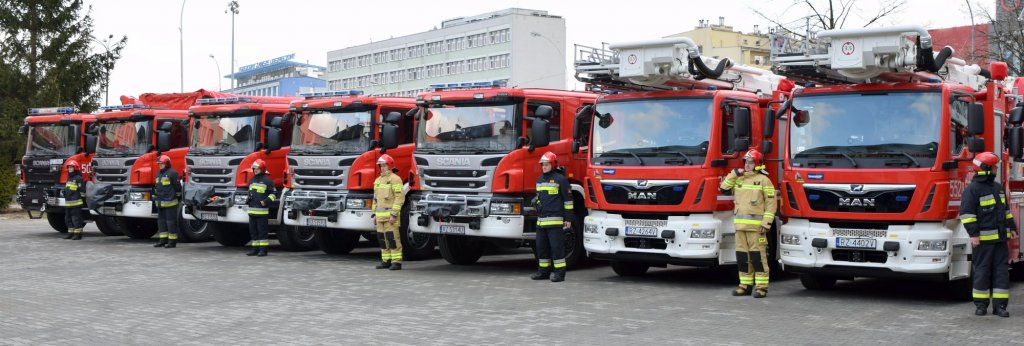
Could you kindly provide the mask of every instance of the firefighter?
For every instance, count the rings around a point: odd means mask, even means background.
[[[169,156],[165,155],[161,155],[158,160],[158,164],[160,169],[156,176],[153,192],[153,203],[155,203],[158,211],[158,217],[159,241],[152,246],[156,247],[175,248],[179,236],[177,220],[178,216],[178,207],[182,189],[179,175],[171,166],[171,160]]]
[[[378,241],[381,247],[381,264],[377,265],[375,269],[401,270],[403,258],[400,230],[400,214],[404,201],[402,180],[398,177],[394,159],[390,155],[384,154],[377,161],[381,174],[374,182],[374,199],[373,203],[374,211],[373,215],[376,225]]]
[[[82,216],[82,209],[84,205],[85,189],[84,179],[78,170],[79,165],[76,160],[70,159],[63,163],[68,173],[66,183],[61,192],[65,200],[65,221],[68,231],[64,239],[81,240],[84,226],[84,222]]]
[[[268,252],[269,242],[268,218],[271,205],[276,202],[275,187],[274,183],[267,173],[267,166],[264,160],[258,159],[253,162],[251,167],[253,175],[248,187],[248,203],[249,229],[251,241],[251,251],[246,255],[251,256],[267,256]]]
[[[537,195],[533,202],[536,208],[538,218],[536,230],[536,249],[538,261],[538,271],[531,276],[531,280],[542,280],[549,279],[553,282],[559,282],[564,281],[566,269],[565,248],[565,230],[571,229],[571,221],[574,217],[572,196],[569,182],[562,174],[555,170],[557,163],[557,156],[551,152],[545,152],[539,162],[541,167],[542,175],[537,179],[536,186]]]
[[[752,148],[744,156],[744,168],[732,171],[724,179],[720,186],[721,192],[734,191],[734,222],[736,246],[736,257],[739,275],[739,287],[731,293],[735,296],[752,295],[756,298],[766,298],[769,281],[769,271],[766,248],[768,233],[774,221],[776,208],[775,189],[765,170],[762,153]]]
[[[1009,253],[1007,241],[1017,229],[1011,213],[1006,206],[1006,201],[1001,184],[994,181],[994,173],[999,161],[998,157],[990,152],[983,152],[975,155],[973,162],[978,169],[970,184],[964,191],[961,198],[960,219],[969,236],[972,249],[973,283],[973,297],[976,308],[975,315],[985,315],[990,302],[994,303],[992,314],[1003,317],[1009,317],[1007,309],[1009,294]]]

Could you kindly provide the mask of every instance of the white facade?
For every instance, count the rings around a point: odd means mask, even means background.
[[[328,70],[326,77],[329,90],[361,90],[370,95],[413,96],[428,89],[430,84],[492,81],[499,80],[506,81],[508,86],[562,89],[566,87],[566,62],[565,20],[544,11],[512,8],[471,17],[446,20],[439,29],[327,52]]]

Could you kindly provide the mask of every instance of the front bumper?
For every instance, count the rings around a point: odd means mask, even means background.
[[[376,226],[372,217],[373,213],[370,209],[362,208],[348,208],[348,199],[365,201],[372,200],[373,195],[356,193],[313,191],[288,190],[283,193],[283,223],[287,225],[309,227],[321,227],[333,229],[341,229],[357,231],[376,231]]]
[[[183,218],[187,220],[198,220],[212,222],[235,223],[249,223],[248,206],[240,200],[236,203],[236,196],[248,196],[247,192],[233,188],[215,188],[213,197],[201,205],[185,205],[182,209]],[[279,205],[271,205],[269,215],[269,225],[280,225],[279,212]]]
[[[108,197],[93,207],[90,214],[117,217],[126,217],[154,219],[158,217],[152,201],[149,200],[151,188],[134,188],[130,189],[125,186],[114,187],[114,192]],[[130,192],[143,193],[145,199],[134,200],[130,198]]]
[[[409,230],[413,232],[446,235],[458,235],[519,240],[535,238],[535,223],[536,217],[519,214],[491,214],[490,210],[493,203],[522,205],[522,198],[510,197],[492,197],[457,195],[426,194],[414,199],[410,205],[409,218]],[[520,211],[529,211],[524,208]]]
[[[668,216],[666,220],[650,220],[624,219],[622,215],[603,211],[593,210],[584,220],[583,244],[586,249],[594,258],[608,260],[638,261],[652,263],[703,266],[735,263],[735,232],[732,222],[732,212],[721,212],[680,216]],[[626,234],[634,231],[635,227],[640,227],[648,233],[642,235]]]
[[[862,276],[867,277],[942,277],[952,280],[969,277],[970,270],[968,236],[957,221],[937,222],[917,222],[910,225],[890,225],[885,229],[861,229],[833,228],[827,223],[812,222],[806,219],[790,219],[781,229],[779,249],[781,263],[786,271],[850,277]],[[872,241],[874,246],[869,248],[837,247],[838,238],[859,239],[863,246],[870,246]],[[944,248],[918,249],[923,241],[946,241]],[[786,242],[787,237],[799,239],[799,244],[794,244],[792,240]]]

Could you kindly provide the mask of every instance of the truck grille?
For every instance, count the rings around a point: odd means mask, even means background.
[[[676,205],[681,204],[686,193],[688,184],[682,184],[674,186],[660,186],[647,189],[639,189],[627,186],[602,184],[604,197],[610,203],[614,204],[637,205]]]
[[[645,249],[656,249],[663,250],[667,248],[667,244],[664,239],[656,238],[647,238],[625,237],[624,240],[624,246],[628,248]]]
[[[841,237],[868,238],[883,238],[887,236],[887,230],[855,229],[833,228],[833,235]]]
[[[865,194],[855,195],[838,191],[809,188],[805,187],[805,195],[812,210],[818,211],[841,212],[893,213],[901,213],[906,211],[914,194],[914,189],[869,192]]]
[[[886,252],[882,251],[851,250],[833,249],[831,252],[833,261],[838,261],[860,263],[870,262],[871,263],[886,263],[888,256]]]
[[[302,169],[296,168],[294,171],[293,182],[296,188],[325,188],[336,189],[343,185],[347,170],[347,168],[329,169]]]
[[[120,168],[98,167],[94,167],[94,177],[97,182],[106,183],[123,183],[128,181],[129,168]]]
[[[440,169],[438,170],[423,170],[423,184],[430,189],[436,189],[450,191],[471,191],[476,192],[487,187],[491,179],[492,172],[485,170]]]

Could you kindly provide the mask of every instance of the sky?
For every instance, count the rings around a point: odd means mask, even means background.
[[[398,0],[368,1],[294,0],[286,1],[260,0],[238,0],[240,13],[235,16],[235,68],[293,53],[296,61],[325,66],[328,51],[429,30],[450,18],[475,15],[512,7],[542,10],[566,18],[567,52],[571,53],[573,43],[596,46],[603,42],[616,42],[658,38],[693,29],[700,19],[709,19],[715,24],[722,15],[726,24],[744,32],[751,32],[756,23],[763,30],[771,25],[753,11],[757,8],[772,18],[793,18],[802,8],[792,6],[797,0],[721,0],[705,2],[686,0],[576,1],[506,0],[463,1],[447,0],[416,1]],[[202,88],[213,90],[230,88],[230,80],[219,78],[231,72],[232,15],[226,13],[228,0],[183,0],[152,0],[85,0],[92,10],[95,37],[128,36],[127,46],[110,76],[110,103],[118,103],[117,96],[156,92],[192,91]],[[908,0],[904,10],[882,24],[918,24],[930,29],[971,24],[965,0]],[[857,0],[858,13],[870,14],[877,10],[880,2],[872,0]],[[991,11],[997,0],[971,2],[977,18],[983,6]],[[849,27],[863,24],[861,19],[851,15]],[[101,53],[103,48],[96,44],[96,51]],[[181,60],[185,72],[181,78]],[[179,42],[179,22],[182,28]]]

